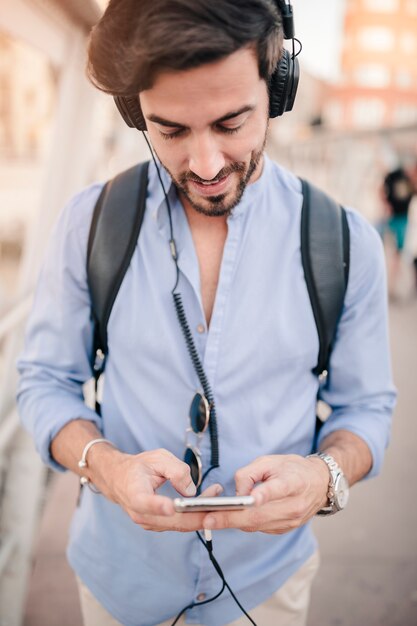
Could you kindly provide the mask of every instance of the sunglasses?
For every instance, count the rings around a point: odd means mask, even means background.
[[[210,404],[204,395],[200,393],[196,393],[191,403],[189,414],[189,425],[186,431],[186,447],[184,457],[184,462],[190,466],[192,480],[198,489],[202,481],[203,474],[202,467],[201,454],[197,445],[192,445],[188,442],[189,434],[192,432],[197,435],[199,441],[202,437],[208,426],[210,417]]]

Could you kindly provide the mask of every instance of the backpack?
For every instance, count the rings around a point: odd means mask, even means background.
[[[96,384],[105,366],[105,360],[108,352],[107,335],[107,325],[114,302],[135,249],[144,215],[146,203],[149,161],[124,171],[105,184],[95,206],[88,240],[87,261],[87,274],[92,306],[92,318],[94,322],[93,359],[92,367]],[[327,377],[330,356],[339,318],[341,314],[349,276],[349,229],[345,210],[324,193],[301,178],[303,198],[301,221],[301,251],[304,274],[319,338],[319,351],[317,363],[312,372],[322,380]],[[96,410],[101,411],[96,401]],[[123,213],[118,209],[123,205]]]

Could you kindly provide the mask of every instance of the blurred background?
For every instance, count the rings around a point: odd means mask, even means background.
[[[395,383],[400,391],[392,438],[382,476],[354,488],[350,508],[337,518],[314,521],[320,541],[323,565],[315,584],[309,624],[367,626],[417,626],[417,512],[414,481],[416,473],[417,255],[417,0],[293,0],[297,36],[302,42],[300,87],[293,113],[271,122],[268,151],[277,161],[331,193],[340,203],[356,207],[384,236],[390,292],[390,326]],[[108,2],[101,0],[0,0],[0,626],[81,625],[75,585],[64,555],[68,523],[77,495],[77,481],[71,475],[52,475],[43,468],[26,434],[20,429],[14,401],[16,384],[15,360],[22,344],[23,330],[44,249],[55,217],[72,194],[93,180],[104,180],[148,155],[142,136],[124,125],[110,98],[93,89],[84,76],[87,34]],[[401,177],[400,194],[409,217],[404,245],[399,248],[387,224],[393,213],[387,174]]]

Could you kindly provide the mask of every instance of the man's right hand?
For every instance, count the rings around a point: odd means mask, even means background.
[[[196,489],[191,477],[189,466],[164,448],[141,453],[136,455],[129,455],[113,450],[112,459],[107,459],[105,474],[100,471],[100,480],[96,481],[97,485],[104,495],[121,506],[135,523],[140,525],[147,530],[161,531],[170,530],[185,532],[202,529],[202,523],[205,513],[175,513],[173,501],[167,497],[154,492],[168,480],[181,496],[195,496]],[[218,496],[222,491],[222,487],[218,484],[209,486],[202,494],[204,496]]]
[[[164,530],[189,531],[203,529],[202,523],[205,513],[176,513],[171,499],[154,492],[168,480],[181,496],[194,496],[196,491],[192,481],[189,466],[164,448],[135,455],[123,453],[108,442],[92,446],[88,452],[87,467],[82,469],[82,475],[86,476],[99,490],[105,497],[121,506],[134,522],[146,529],[158,531]],[[51,454],[56,461],[79,475],[80,471],[78,464],[82,451],[88,442],[103,435],[92,422],[80,419],[69,422],[61,429],[51,443]],[[212,485],[201,495],[208,496],[218,496],[222,490],[221,485]]]

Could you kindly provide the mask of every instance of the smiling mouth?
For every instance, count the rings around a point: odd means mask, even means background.
[[[230,177],[230,173],[218,179],[207,181],[198,181],[193,179],[189,179],[189,183],[198,191],[201,192],[205,195],[216,193],[220,193],[226,186]]]
[[[191,179],[190,178],[191,182],[192,182],[206,186],[213,185],[214,185],[221,181],[226,179],[228,175],[225,175],[225,176],[207,181]]]

